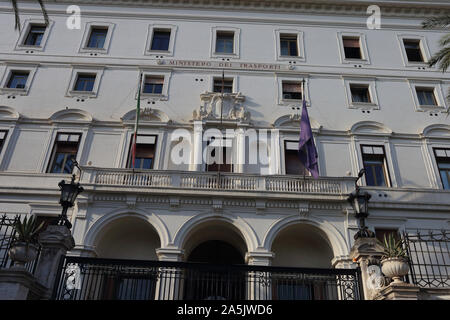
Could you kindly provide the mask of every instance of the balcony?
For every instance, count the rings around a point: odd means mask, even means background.
[[[231,173],[201,172],[192,171],[148,170],[114,169],[89,167],[84,167],[80,182],[87,191],[119,191],[146,192],[150,190],[155,193],[174,194],[179,195],[181,190],[185,193],[205,194],[206,189],[209,195],[261,196],[265,197],[269,194],[274,197],[279,196],[298,199],[304,197],[322,199],[325,195],[327,199],[344,200],[353,189],[355,179],[350,177],[330,178],[326,177],[317,179],[309,177],[282,175],[266,175]]]

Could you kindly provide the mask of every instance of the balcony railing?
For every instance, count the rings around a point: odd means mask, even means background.
[[[94,185],[99,186],[103,186],[137,188],[170,188],[179,189],[202,190],[237,191],[248,192],[263,192],[265,191],[287,193],[312,193],[332,195],[345,195],[353,191],[355,179],[350,177],[330,178],[324,178],[314,179],[310,177],[298,176],[261,175],[251,174],[227,173],[214,173],[210,172],[145,170],[115,169],[88,167],[83,167],[83,171],[81,182],[84,186]]]
[[[54,288],[53,299],[60,300],[357,300],[362,299],[359,270],[355,269],[315,269],[272,267],[241,265],[216,265],[197,263],[103,259],[76,257],[66,257],[61,263]]]

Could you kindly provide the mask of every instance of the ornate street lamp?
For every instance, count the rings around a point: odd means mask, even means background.
[[[359,238],[371,238],[375,237],[375,233],[368,229],[368,228],[365,224],[365,220],[368,216],[368,207],[371,196],[367,191],[361,192],[360,188],[357,183],[360,178],[365,174],[365,169],[362,169],[359,173],[356,181],[355,182],[355,190],[349,196],[347,200],[351,203],[355,211],[355,216],[359,221],[359,229],[356,235],[354,236],[355,240]]]
[[[75,201],[79,193],[83,192],[84,189],[81,187],[79,182],[75,183],[75,174],[73,174],[70,184],[66,183],[63,179],[58,185],[61,192],[60,200],[59,202],[63,208],[58,220],[58,225],[65,225],[70,230],[72,226],[67,217],[67,212],[68,208],[73,207]],[[73,165],[79,167],[75,160]]]

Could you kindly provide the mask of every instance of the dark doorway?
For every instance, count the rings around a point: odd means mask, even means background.
[[[189,300],[240,300],[245,299],[246,280],[246,275],[244,271],[240,272],[230,272],[226,265],[244,264],[244,258],[238,250],[227,242],[216,240],[211,240],[198,245],[191,253],[188,258],[188,262],[193,262],[205,264],[203,268],[187,269],[185,276],[185,286],[184,299]]]
[[[244,264],[244,260],[241,254],[238,250],[228,243],[223,241],[216,240],[212,240],[203,243],[198,246],[193,250],[189,256],[188,261],[191,262],[201,262],[213,264]]]

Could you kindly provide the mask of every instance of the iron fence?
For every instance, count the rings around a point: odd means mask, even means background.
[[[314,269],[252,266],[244,265],[217,265],[198,263],[102,259],[79,257],[66,257],[61,260],[59,272],[54,286],[53,299],[60,300],[357,300],[362,299],[359,270],[355,269]]]
[[[0,218],[0,268],[6,268],[13,267],[14,263],[9,256],[9,250],[15,238],[16,232],[14,228],[15,223],[20,219],[20,215],[11,215],[3,214]],[[26,264],[25,267],[28,271],[34,274],[37,264],[40,255],[41,247],[39,246],[37,258],[33,261]]]
[[[403,236],[405,245],[410,262],[410,281],[421,287],[437,288],[442,287],[450,287],[450,252],[449,248],[450,238],[450,231],[430,231],[424,234],[418,231],[414,234],[404,232]]]

